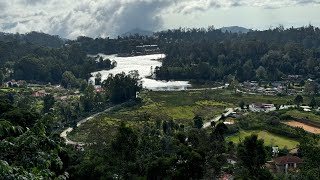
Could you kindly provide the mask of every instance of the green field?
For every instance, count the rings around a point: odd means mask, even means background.
[[[205,100],[201,92],[145,92],[141,93],[143,100],[141,104],[129,107],[124,107],[114,111],[106,113],[95,119],[84,124],[72,132],[69,136],[71,140],[82,142],[90,141],[102,134],[111,136],[122,120],[129,125],[138,129],[143,127],[145,123],[154,124],[157,120],[168,121],[172,119],[175,123],[184,125],[187,127],[193,126],[193,119],[196,114],[199,114],[207,120],[215,117],[223,112],[228,107],[233,107],[235,106],[229,103],[220,102],[213,100]]]
[[[259,139],[263,139],[266,146],[267,145],[278,146],[281,148],[287,147],[289,149],[295,148],[299,143],[295,140],[285,137],[273,134],[266,131],[245,131],[241,130],[240,132],[234,135],[226,137],[226,141],[231,141],[235,143],[239,143],[239,141],[246,139],[244,138],[251,135],[252,134],[257,134]]]
[[[289,115],[294,118],[301,119],[307,119],[311,121],[313,121],[319,123],[320,123],[320,116],[318,115],[316,115],[311,112],[306,112],[295,110],[289,110],[291,111],[287,111],[285,114],[285,115]]]
[[[193,126],[193,119],[196,114],[200,115],[207,121],[215,117],[225,111],[226,108],[235,107],[243,99],[246,103],[259,102],[267,102],[271,101],[275,103],[283,103],[287,101],[289,97],[283,98],[284,97],[249,95],[244,95],[240,96],[229,90],[207,90],[205,91],[191,91],[169,92],[158,92],[150,91],[141,92],[140,95],[143,100],[141,104],[129,107],[125,107],[105,114],[99,118],[86,123],[70,134],[70,139],[80,141],[86,141],[98,134],[109,134],[114,131],[114,124],[119,124],[122,120],[131,126],[139,128],[143,127],[144,122],[145,123],[155,124],[158,120],[165,121],[174,120],[175,123],[185,125],[185,127]]]

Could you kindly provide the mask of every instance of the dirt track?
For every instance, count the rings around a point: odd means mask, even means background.
[[[293,127],[300,127],[304,129],[305,131],[310,132],[316,134],[320,134],[320,128],[312,127],[314,126],[306,125],[306,124],[295,121],[287,121],[289,122],[285,122],[283,123]]]

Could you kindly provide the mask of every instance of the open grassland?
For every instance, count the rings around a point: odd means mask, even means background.
[[[74,141],[79,142],[85,142],[87,143],[100,142],[106,143],[111,141],[114,137],[117,132],[117,130],[120,125],[122,120],[108,117],[104,115],[102,115],[91,121],[89,121],[76,128],[69,134],[68,133],[68,138]],[[145,122],[139,121],[134,122],[129,120],[126,124],[137,130],[145,125]]]
[[[231,141],[235,143],[239,143],[239,141],[241,141],[245,139],[245,137],[249,136],[252,134],[257,134],[259,139],[263,139],[265,144],[266,145],[277,146],[281,148],[283,148],[285,147],[289,149],[295,148],[299,143],[296,140],[281,136],[270,133],[266,131],[260,131],[256,130],[252,131],[247,131],[241,130],[240,132],[234,135],[228,136],[226,139],[226,141]]]
[[[231,90],[222,89],[222,90],[207,91],[207,96],[208,97],[213,100],[225,102],[235,104],[233,105],[238,105],[240,101],[244,101],[246,104],[257,103],[270,103],[282,105],[285,104],[291,104],[294,98],[293,96],[281,96],[261,95],[253,95],[241,93],[235,93],[235,92]]]
[[[304,112],[296,110],[290,110],[285,113],[285,115],[289,115],[294,118],[301,119],[309,120],[317,123],[320,123],[320,116],[312,113],[313,112]]]

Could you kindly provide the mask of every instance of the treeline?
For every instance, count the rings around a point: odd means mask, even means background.
[[[166,55],[162,67],[156,68],[156,74],[157,78],[166,80],[173,79],[199,80],[208,81],[226,80],[228,76],[233,76],[239,81],[254,80],[269,81],[278,80],[287,75],[302,75],[308,78],[317,79],[320,74],[320,29],[310,25],[305,27],[284,29],[282,26],[264,31],[251,31],[243,34],[224,32],[213,27],[193,29],[179,29],[156,32],[153,37],[135,35],[126,37],[108,38],[99,38],[79,37],[75,40],[63,40],[59,37],[33,32],[25,35],[13,34],[0,34],[0,65],[7,67],[14,67],[13,77],[19,79],[24,76],[29,80],[33,80],[58,83],[62,73],[67,70],[72,72],[76,77],[87,78],[88,74],[96,70],[95,61],[87,59],[86,54],[115,54],[120,53],[129,54],[136,50],[136,46],[144,44],[157,44]],[[31,70],[36,69],[39,73],[33,71],[29,74],[25,74],[26,69],[21,66],[30,65]]]
[[[59,48],[63,46],[65,42],[66,41],[56,35],[51,35],[39,32],[32,31],[32,32],[24,34],[20,34],[18,33],[14,34],[6,33],[0,33],[0,41],[7,42],[11,42],[28,43],[40,46],[47,47],[55,48]]]
[[[114,68],[113,67],[110,60],[102,61],[96,61],[96,59],[88,57],[86,52],[82,51],[79,45],[75,44],[69,46],[65,46],[61,48],[55,48],[43,47],[36,45],[27,43],[23,43],[15,41],[11,42],[0,42],[0,62],[2,78],[0,79],[11,79],[31,81],[48,83],[49,82],[54,84],[61,83],[63,77],[63,73],[67,71],[71,72],[76,78],[87,79],[91,76],[90,73],[98,70]]]
[[[320,29],[310,25],[306,27],[285,29],[281,26],[277,28],[264,31],[252,31],[245,34],[223,33],[213,28],[203,29],[183,29],[163,31],[158,33],[159,41],[168,43],[165,50],[166,57],[163,62],[163,66],[156,69],[157,78],[162,79],[183,79],[206,80],[212,81],[219,80],[224,80],[230,75],[234,76],[238,81],[255,80],[265,80],[269,81],[278,80],[287,75],[301,75],[311,78],[318,78],[320,74]]]

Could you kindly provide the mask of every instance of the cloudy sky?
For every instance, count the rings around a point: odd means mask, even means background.
[[[0,0],[0,31],[16,33],[14,32],[24,33],[32,31],[39,31],[51,34],[59,35],[66,38],[76,38],[77,36],[84,35],[92,37],[98,37],[115,36],[136,28],[156,31],[169,28],[186,27],[206,27],[213,24],[216,28],[227,26],[231,26],[236,25],[256,29],[265,29],[277,26],[281,24],[287,27],[296,27],[311,24],[320,27],[320,0]]]

